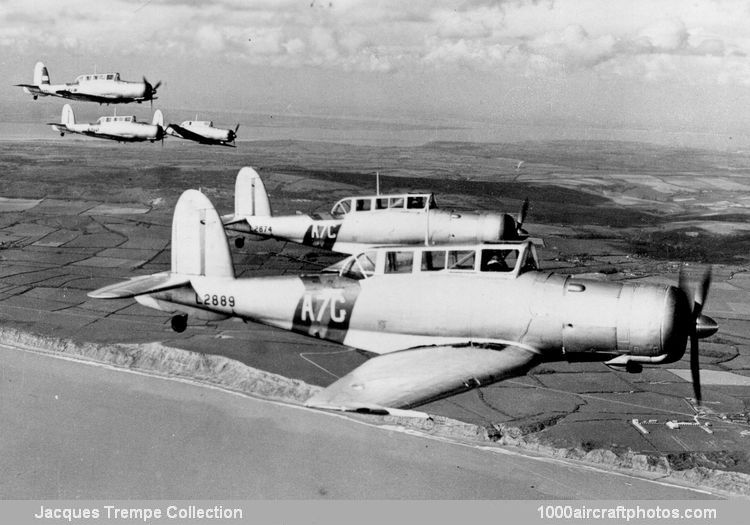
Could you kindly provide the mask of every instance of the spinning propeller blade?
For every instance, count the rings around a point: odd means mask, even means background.
[[[237,132],[240,126],[238,122],[234,130],[230,129],[229,129],[227,137],[227,142],[233,142],[235,141],[237,136]]]
[[[153,85],[147,80],[145,76],[143,76],[144,90],[144,99],[150,100],[151,104],[151,109],[153,109],[153,100],[156,94],[159,87],[163,82],[159,81],[154,85]]]
[[[690,366],[692,383],[696,402],[700,404],[702,399],[700,376],[699,349],[699,339],[710,336],[717,331],[718,327],[717,323],[709,317],[701,314],[706,302],[711,283],[711,268],[709,267],[704,274],[694,295],[687,281],[683,268],[680,269],[678,281],[679,287],[691,302],[691,316],[688,330],[690,342]]]
[[[520,236],[528,236],[528,232],[523,229],[523,224],[527,215],[530,203],[528,197],[524,201],[521,208],[516,220],[517,228],[517,234]]]

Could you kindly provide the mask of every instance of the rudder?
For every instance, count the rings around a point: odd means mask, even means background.
[[[180,197],[175,208],[172,227],[171,270],[173,274],[192,276],[234,277],[231,255],[221,220],[209,199],[198,190],[187,190]]]
[[[243,167],[239,172],[236,179],[235,190],[235,217],[248,216],[271,216],[272,212],[267,192],[263,182],[258,173],[251,167]]]

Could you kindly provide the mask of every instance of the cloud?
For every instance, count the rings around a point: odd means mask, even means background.
[[[639,46],[645,50],[649,50],[668,53],[678,51],[684,49],[688,41],[689,34],[683,22],[677,19],[662,19],[640,30],[634,38],[634,40]]]
[[[44,53],[45,49],[66,49],[72,53],[151,56],[157,48],[174,58],[199,62],[219,58],[241,65],[330,68],[342,71],[385,72],[459,68],[537,75],[573,74],[587,70],[626,75],[645,67],[673,71],[671,57],[714,57],[717,72],[731,63],[728,57],[748,55],[750,44],[745,29],[750,22],[750,12],[741,0],[684,2],[680,0],[664,0],[659,7],[664,16],[655,20],[653,3],[646,0],[613,0],[605,4],[597,0],[524,1],[520,0],[450,0],[438,3],[428,0],[379,0],[218,0],[208,3],[195,0],[109,1],[105,3],[91,0],[37,0],[31,5],[25,0],[4,0],[0,18],[0,52]]]
[[[548,58],[562,67],[571,68],[581,68],[590,67],[610,59],[615,55],[617,41],[613,35],[604,35],[593,37],[580,25],[569,25],[560,32],[544,34],[526,44],[523,48],[531,54],[537,54]]]

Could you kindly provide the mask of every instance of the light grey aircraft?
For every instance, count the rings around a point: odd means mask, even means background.
[[[192,120],[190,121],[185,121],[180,124],[171,124],[167,126],[166,133],[172,136],[208,145],[219,145],[231,147],[235,147],[235,142],[240,125],[238,123],[234,129],[227,129],[215,127],[212,121],[206,121]]]
[[[387,244],[437,244],[483,242],[526,239],[528,235],[522,227],[528,208],[528,200],[524,203],[517,218],[505,213],[459,211],[438,208],[433,193],[382,194],[344,198],[337,202],[329,213],[304,214],[274,216],[264,184],[258,173],[252,167],[244,167],[238,173],[235,185],[235,213],[222,217],[227,231],[252,234],[279,239],[342,253],[352,254],[368,246]],[[238,248],[244,244],[244,238],[239,237],[234,240]]]
[[[130,115],[122,116],[102,116],[94,123],[76,123],[74,114],[70,105],[66,104],[62,110],[60,123],[50,123],[49,125],[63,136],[67,133],[74,133],[99,138],[114,140],[120,142],[138,142],[163,140],[165,133],[163,125],[163,116],[161,111],[157,109],[154,113],[152,123],[138,122],[135,116]]]
[[[307,405],[329,409],[386,412],[407,408],[523,373],[545,360],[600,360],[614,368],[638,373],[643,365],[669,364],[682,358],[689,338],[696,400],[701,398],[698,359],[698,339],[715,334],[719,325],[703,313],[711,276],[705,276],[694,298],[683,278],[679,286],[626,282],[605,282],[540,271],[534,245],[528,241],[454,245],[369,247],[325,271],[315,275],[236,278],[222,222],[209,200],[197,190],[187,190],[180,198],[173,213],[171,271],[135,278],[91,292],[88,296],[101,299],[133,298],[145,306],[170,313],[174,330],[186,330],[188,316],[209,321],[237,317],[378,354],[307,401]]]
[[[161,83],[153,85],[144,78],[141,82],[120,80],[120,73],[100,73],[79,75],[73,83],[51,84],[48,70],[42,62],[35,64],[33,84],[17,84],[16,86],[23,88],[24,92],[32,95],[35,100],[41,96],[51,96],[64,98],[72,100],[97,102],[101,104],[112,104],[149,101],[156,100],[157,90]]]

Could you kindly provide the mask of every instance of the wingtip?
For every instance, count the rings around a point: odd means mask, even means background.
[[[372,404],[358,403],[351,403],[328,401],[324,391],[314,395],[303,404],[307,407],[323,410],[346,412],[368,413],[372,414],[385,415],[389,413],[390,408]]]
[[[307,407],[322,410],[345,412],[353,412],[362,414],[379,415],[388,415],[396,417],[401,417],[425,419],[432,419],[431,415],[425,412],[408,409],[401,409],[373,404],[357,403],[331,403],[323,401],[315,401],[318,394],[314,394],[304,405]]]

